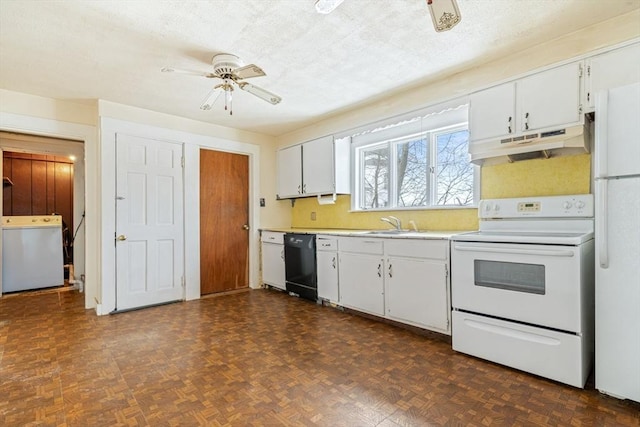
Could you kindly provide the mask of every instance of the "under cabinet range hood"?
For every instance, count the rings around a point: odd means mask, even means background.
[[[540,132],[536,132],[497,140],[482,141],[469,144],[469,152],[472,163],[482,164],[485,159],[496,158],[501,158],[510,162],[542,157],[547,158],[559,154],[573,154],[590,152],[590,124],[588,121],[584,124]]]

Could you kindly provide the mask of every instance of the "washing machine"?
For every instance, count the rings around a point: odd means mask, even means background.
[[[38,216],[2,216],[2,293],[12,292],[52,287],[64,285],[63,245],[62,238],[62,218],[58,215],[42,215]]]

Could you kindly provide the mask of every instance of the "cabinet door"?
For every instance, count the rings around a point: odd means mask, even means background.
[[[262,245],[262,276],[263,282],[270,285],[285,290],[285,274],[284,251],[284,245],[280,244],[264,243]]]
[[[388,261],[386,282],[385,303],[388,317],[396,320],[447,333],[449,332],[449,316],[450,310],[448,301],[446,263],[413,258],[390,257]]]
[[[334,148],[333,137],[329,136],[304,143],[302,147],[303,183],[303,192],[305,195],[326,194],[333,193],[335,184],[334,161]]]
[[[279,198],[290,198],[300,196],[302,189],[302,165],[301,144],[283,149],[277,151],[277,193]]]
[[[346,307],[351,308],[368,313],[380,316],[384,316],[384,265],[382,258],[374,255],[365,255],[353,253],[340,253],[339,258],[339,276],[341,304]]]
[[[472,141],[476,141],[507,136],[516,132],[515,122],[515,83],[510,82],[475,93],[470,96],[470,106],[469,121],[470,137]]]
[[[555,127],[581,123],[580,98],[580,74],[581,62],[575,62],[530,76],[518,81],[517,88],[519,131],[526,133],[535,130],[542,130]]]
[[[599,55],[592,58],[587,61],[587,90],[586,99],[587,111],[594,111],[595,107],[595,95],[600,91],[626,85],[640,81],[640,43],[635,44]]]
[[[337,252],[330,252],[318,251],[316,255],[317,261],[317,277],[318,297],[326,299],[332,302],[339,303],[338,270],[338,259]]]

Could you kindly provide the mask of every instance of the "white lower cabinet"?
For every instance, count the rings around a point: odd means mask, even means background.
[[[341,303],[343,306],[371,314],[380,316],[384,316],[384,262],[382,257],[368,254],[350,253],[344,253],[340,252],[340,257],[339,280],[340,285]]]
[[[317,251],[316,255],[317,271],[318,298],[326,300],[338,304],[340,303],[339,287],[338,264],[337,239],[331,236],[324,236],[318,235],[316,238],[316,247]]]
[[[450,335],[450,317],[451,313],[449,277],[449,240],[439,240],[391,238],[369,239],[345,237],[340,239],[339,267],[340,304],[346,307]]]
[[[446,264],[440,261],[415,258],[388,257],[388,274],[386,279],[385,294],[387,314],[391,319],[421,327],[440,331],[447,332],[449,323],[447,269]]]
[[[280,289],[285,290],[285,272],[284,249],[284,233],[270,232],[263,232],[261,237],[262,243],[262,281],[266,284]]]

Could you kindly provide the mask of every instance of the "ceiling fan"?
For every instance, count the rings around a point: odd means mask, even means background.
[[[282,99],[280,96],[242,80],[251,78],[265,76],[266,74],[261,68],[253,64],[244,65],[238,56],[226,53],[221,53],[213,56],[212,60],[213,72],[201,72],[164,67],[161,71],[169,73],[173,72],[181,74],[200,76],[207,78],[221,80],[221,83],[214,86],[205,99],[200,108],[204,110],[210,110],[217,99],[223,92],[225,96],[225,108],[232,116],[232,93],[236,87],[242,90],[252,94],[274,105],[278,104]]]

